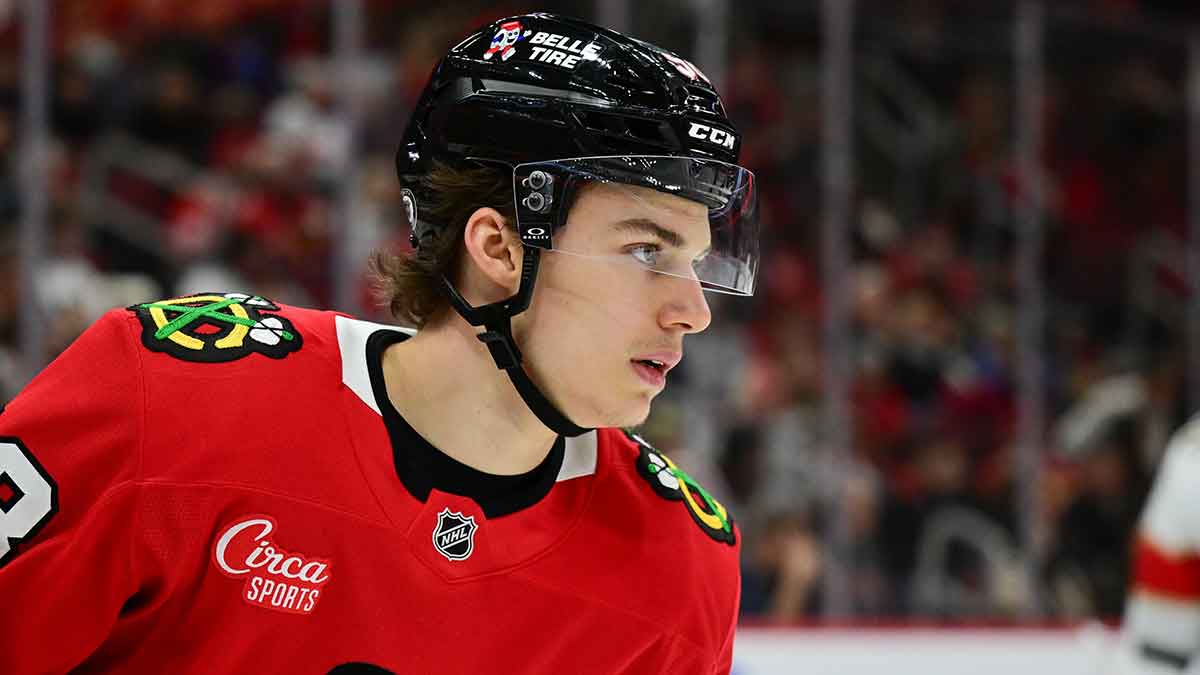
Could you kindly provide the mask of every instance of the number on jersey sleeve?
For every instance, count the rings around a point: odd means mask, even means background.
[[[57,487],[54,481],[19,439],[12,437],[0,437],[0,567],[12,558],[16,545],[36,534],[51,518],[57,511]]]

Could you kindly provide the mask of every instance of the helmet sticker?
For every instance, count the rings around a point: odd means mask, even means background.
[[[541,31],[535,34],[530,40],[530,45],[539,45],[533,47],[530,56],[531,60],[561,67],[565,69],[574,70],[581,60],[596,60],[603,49],[600,45],[569,36]]]
[[[489,47],[482,57],[486,60],[490,60],[499,53],[500,61],[507,61],[516,51],[515,47],[516,43],[527,37],[531,31],[525,31],[519,21],[510,21],[500,25],[499,29],[493,37]]]

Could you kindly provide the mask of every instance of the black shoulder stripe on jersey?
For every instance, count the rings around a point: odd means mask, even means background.
[[[638,445],[639,453],[636,462],[637,471],[659,496],[669,500],[682,502],[692,519],[706,535],[719,542],[734,546],[736,539],[733,519],[724,506],[670,460],[638,435],[625,431],[626,435]]]
[[[281,359],[302,348],[302,336],[288,319],[279,314],[280,307],[265,298],[241,293],[200,293],[192,295],[130,306],[126,308],[137,316],[142,326],[141,341],[148,350],[167,354],[184,361],[208,363],[222,363],[237,360],[256,352],[273,359]]]
[[[1152,644],[1144,642],[1140,646],[1140,652],[1145,659],[1170,668],[1182,671],[1188,666],[1191,659],[1190,655]]]

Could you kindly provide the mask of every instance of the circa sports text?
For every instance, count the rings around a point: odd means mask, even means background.
[[[226,528],[214,545],[214,561],[224,575],[236,578],[247,578],[243,593],[244,600],[253,605],[291,613],[308,614],[312,612],[320,596],[321,588],[330,578],[328,561],[288,552],[277,546],[268,537],[275,528],[274,520],[264,515],[239,521]]]

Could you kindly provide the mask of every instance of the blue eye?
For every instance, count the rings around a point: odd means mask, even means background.
[[[652,244],[639,244],[628,249],[628,252],[640,263],[650,266],[654,266],[658,264],[658,259],[662,249],[658,245]]]

